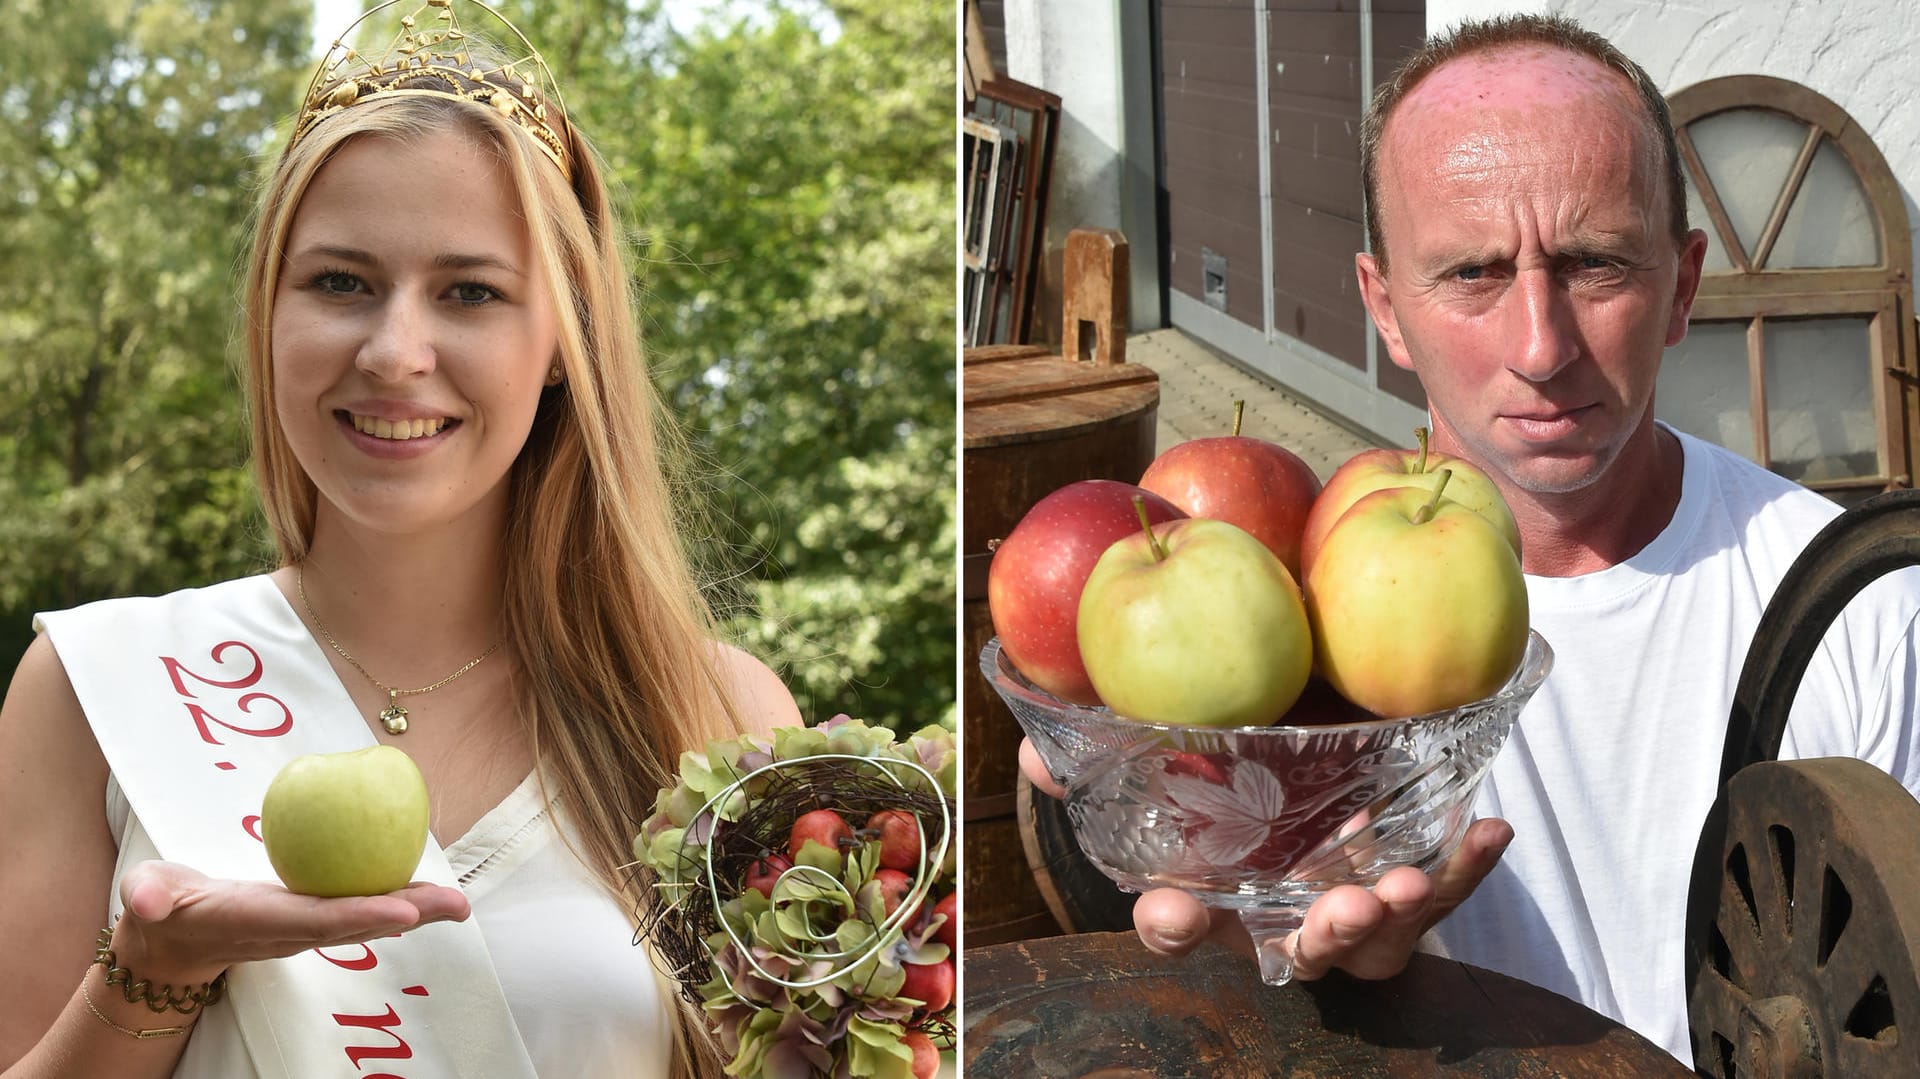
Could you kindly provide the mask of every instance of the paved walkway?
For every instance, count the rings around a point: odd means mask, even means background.
[[[1234,399],[1247,401],[1241,433],[1279,443],[1305,460],[1323,480],[1352,455],[1378,443],[1349,429],[1262,376],[1251,373],[1180,330],[1168,328],[1128,337],[1126,359],[1152,368],[1159,377],[1161,398],[1158,410],[1157,449],[1161,451],[1188,439],[1230,434]]]

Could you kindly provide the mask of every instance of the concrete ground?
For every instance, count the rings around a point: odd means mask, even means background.
[[[1158,412],[1157,450],[1162,451],[1185,440],[1230,434],[1234,399],[1246,400],[1241,433],[1279,443],[1304,459],[1323,481],[1352,455],[1379,444],[1351,430],[1266,378],[1246,370],[1180,330],[1168,328],[1128,337],[1125,359],[1151,368],[1158,375],[1161,397]]]

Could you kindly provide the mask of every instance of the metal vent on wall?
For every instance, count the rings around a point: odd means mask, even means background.
[[[1203,280],[1202,285],[1202,298],[1207,305],[1223,312],[1227,311],[1227,260],[1225,256],[1203,246],[1201,252]]]

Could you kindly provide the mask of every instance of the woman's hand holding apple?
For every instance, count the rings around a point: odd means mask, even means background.
[[[468,900],[458,889],[416,881],[385,895],[322,899],[294,893],[275,883],[214,879],[179,863],[148,861],[130,868],[119,883],[124,914],[114,928],[113,944],[119,964],[154,982],[179,985],[205,983],[235,963],[290,956],[316,948],[361,943],[436,922],[465,920],[470,914]]]
[[[114,928],[113,947],[120,962],[154,983],[193,984],[209,981],[234,963],[285,957],[315,948],[361,943],[439,921],[464,920],[471,912],[465,895],[459,889],[410,880],[428,833],[429,805],[424,781],[409,756],[394,747],[378,745],[360,751],[302,756],[284,765],[267,789],[262,806],[263,841],[274,869],[288,884],[216,879],[182,864],[152,860],[131,867],[119,883],[124,914]]]

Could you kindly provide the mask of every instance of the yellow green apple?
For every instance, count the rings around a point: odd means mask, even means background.
[[[422,856],[429,826],[429,801],[425,782],[417,766],[405,752],[390,745],[377,745],[359,750],[300,756],[284,765],[268,786],[261,810],[261,833],[272,868],[290,891],[326,897],[379,895],[408,885]]]
[[[1328,533],[1306,579],[1306,606],[1311,620],[1318,672],[1342,697],[1379,716],[1402,717],[1456,707],[1489,696],[1507,681],[1522,659],[1528,635],[1528,599],[1519,559],[1507,537],[1482,514],[1443,495],[1451,491],[1449,470],[1441,470],[1437,490],[1405,486],[1372,492],[1357,500]]]
[[[1298,586],[1278,558],[1254,536],[1227,522],[1208,519],[1180,519],[1146,527],[1110,545],[1094,566],[1081,597],[1077,618],[1078,642],[1089,676],[1101,699],[1118,715],[1151,722],[1218,727],[1265,725],[1275,722],[1301,694],[1312,667],[1312,643]]]
[[[1429,452],[1427,428],[1416,428],[1417,449],[1377,449],[1360,452],[1341,465],[1328,479],[1306,516],[1301,539],[1302,578],[1308,575],[1327,534],[1350,507],[1366,495],[1381,489],[1411,486],[1434,490],[1441,469],[1452,471],[1447,498],[1485,516],[1505,536],[1518,556],[1522,545],[1515,521],[1496,485],[1483,471],[1460,457]]]

